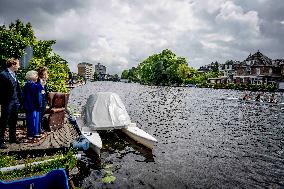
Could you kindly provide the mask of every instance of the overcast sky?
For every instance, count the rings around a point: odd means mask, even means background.
[[[25,23],[30,22],[38,39],[45,40],[55,39],[56,43],[53,47],[55,52],[68,61],[72,71],[77,72],[77,64],[81,62],[87,62],[95,64],[99,62],[107,66],[107,72],[112,74],[116,73],[120,74],[124,70],[137,65],[150,55],[160,52],[164,49],[169,48],[178,56],[186,57],[190,66],[197,68],[215,61],[223,63],[227,60],[244,60],[249,54],[259,50],[272,59],[284,58],[284,0],[279,0],[0,0],[0,24],[8,25],[18,18]]]

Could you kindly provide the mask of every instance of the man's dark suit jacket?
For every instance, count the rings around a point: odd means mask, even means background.
[[[20,104],[22,99],[21,89],[19,84],[17,80],[16,82],[15,80],[11,75],[8,70],[8,68],[0,73],[0,104],[5,106],[11,103],[16,103]]]

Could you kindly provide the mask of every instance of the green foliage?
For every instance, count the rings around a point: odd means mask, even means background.
[[[9,156],[1,154],[0,155],[0,167],[11,166],[16,165],[16,157],[14,156]]]
[[[187,65],[186,59],[182,57],[176,57],[176,56],[173,52],[168,49],[164,49],[161,53],[152,55],[138,65],[136,72],[138,81],[143,84],[164,85],[179,85],[183,84],[187,82],[187,78],[190,74],[190,70]]]
[[[10,24],[9,29],[4,26],[0,27],[0,68],[4,70],[6,60],[11,57],[20,58],[23,54],[23,49],[27,46],[32,46],[34,51],[33,52],[33,57],[29,64],[28,69],[24,70],[19,70],[18,77],[19,81],[22,87],[24,84],[25,80],[24,76],[27,71],[32,69],[36,70],[39,66],[45,66],[48,68],[49,76],[48,85],[49,91],[58,92],[67,92],[66,84],[65,83],[69,76],[68,74],[70,71],[66,60],[62,59],[59,55],[55,54],[52,49],[52,45],[55,44],[55,40],[37,40],[34,34],[31,24],[27,23],[25,26],[20,20],[16,20],[16,22]]]
[[[21,178],[28,177],[36,175],[44,174],[51,170],[59,168],[65,168],[67,164],[71,170],[73,168],[77,165],[77,161],[74,156],[74,152],[73,150],[69,150],[66,154],[62,154],[59,156],[54,160],[41,164],[35,166],[31,166],[30,163],[32,163],[34,159],[28,158],[24,161],[26,165],[25,169],[19,170],[15,170],[7,172],[0,172],[0,180],[9,180]],[[13,160],[13,157],[6,156],[6,159],[12,158]],[[11,164],[7,164],[4,166],[11,166]]]
[[[152,85],[174,85],[176,86],[190,84],[198,84],[205,83],[209,77],[219,76],[218,67],[217,62],[215,65],[215,71],[207,73],[198,73],[196,69],[189,67],[185,58],[183,57],[177,57],[170,49],[166,49],[158,54],[154,54],[150,56],[141,63],[139,64],[137,68],[133,67],[132,69],[123,71],[122,76],[123,79],[128,79],[129,81],[140,82],[141,84]]]
[[[214,63],[212,63],[212,69],[211,67],[212,71],[213,72],[217,73],[219,70],[219,63],[217,61]]]
[[[95,71],[93,77],[94,81],[98,81],[99,80],[99,76]]]
[[[34,57],[30,62],[28,69],[30,70],[34,69],[35,70],[40,66],[46,66],[48,69],[49,78],[48,81],[48,87],[49,91],[58,92],[67,92],[66,83],[69,77],[69,70],[68,66],[59,56],[55,54],[56,55],[51,56],[41,59]]]
[[[128,77],[128,73],[129,71],[128,70],[124,70],[121,75],[121,79],[127,79]]]
[[[203,85],[207,82],[208,78],[214,78],[219,77],[220,73],[218,72],[212,72],[214,71],[209,72],[199,73],[197,71],[193,71],[190,73],[192,73],[191,77],[190,77],[188,82],[192,84]]]
[[[16,22],[15,23],[11,23],[9,27],[7,29],[5,25],[4,25],[0,27],[0,69],[2,70],[6,68],[6,67],[5,63],[7,59],[12,57],[19,58],[23,55],[23,49],[27,46],[32,46],[35,42],[35,38],[34,33],[32,29],[31,23],[27,23],[25,26],[20,20],[16,20]]]
[[[113,175],[112,168],[112,164],[109,164],[104,167],[104,168],[106,172],[105,173],[104,177],[102,178],[102,182],[105,183],[111,183],[115,181],[116,179],[115,175],[114,177]]]
[[[128,78],[130,81],[137,82],[138,81],[137,74],[137,68],[133,67],[130,69],[129,68],[128,74]]]
[[[48,40],[44,41],[40,40],[36,43],[35,43],[33,47],[34,47],[34,51],[33,53],[35,57],[41,58],[45,57],[49,57],[52,52],[52,50],[51,46],[55,44],[57,42],[54,40]]]

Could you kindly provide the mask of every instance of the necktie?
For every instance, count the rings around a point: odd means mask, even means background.
[[[15,80],[16,82],[17,80],[16,75],[14,71],[12,74],[12,76]]]

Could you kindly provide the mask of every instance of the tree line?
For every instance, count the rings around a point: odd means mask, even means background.
[[[164,49],[161,53],[152,55],[147,58],[143,62],[139,63],[137,67],[133,67],[129,70],[125,70],[122,72],[121,79],[126,79],[130,82],[138,82],[142,84],[149,85],[159,85],[180,86],[190,84],[202,85],[202,84],[206,83],[208,78],[217,77],[221,74],[217,71],[219,70],[204,73],[200,73],[195,69],[193,67],[189,67],[185,57],[177,57],[170,49]]]

